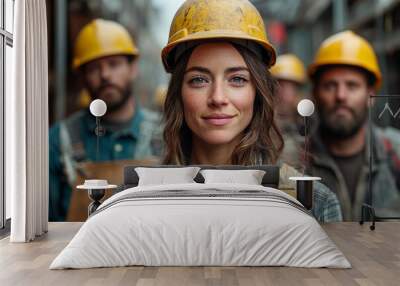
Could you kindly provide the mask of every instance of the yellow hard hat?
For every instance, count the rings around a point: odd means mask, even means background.
[[[304,84],[306,80],[306,75],[304,66],[302,62],[298,57],[293,54],[284,54],[279,56],[278,55],[275,65],[271,67],[270,71],[273,76],[278,79],[288,80],[296,82],[300,84]]]
[[[187,0],[177,11],[171,24],[168,43],[163,49],[161,55],[164,66],[167,72],[171,72],[173,68],[175,60],[172,52],[177,45],[181,43],[197,40],[216,39],[236,39],[249,40],[260,45],[264,54],[267,66],[274,65],[276,56],[273,48],[267,38],[263,20],[256,8],[247,0]]]
[[[121,25],[115,22],[101,19],[96,19],[85,25],[79,33],[75,42],[74,50],[73,67],[75,69],[88,62],[102,57],[114,55],[126,55],[137,56],[139,52],[127,30]]]
[[[380,87],[382,78],[376,55],[368,41],[351,31],[344,31],[331,36],[322,43],[317,53],[313,62],[309,67],[308,72],[311,78],[320,67],[328,65],[347,65],[359,67],[369,72],[374,76],[375,80],[374,86],[376,90]]]

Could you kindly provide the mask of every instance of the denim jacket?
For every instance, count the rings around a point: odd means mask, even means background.
[[[160,156],[162,151],[161,130],[160,117],[155,113],[138,107],[134,116],[129,123],[122,128],[115,131],[107,130],[101,138],[99,142],[99,158],[97,158],[96,145],[97,138],[94,131],[96,126],[95,118],[86,110],[78,112],[51,127],[49,133],[49,221],[62,221],[66,219],[71,193],[71,186],[75,183],[76,175],[76,163],[86,161],[108,161],[128,159],[146,159],[153,156]]]

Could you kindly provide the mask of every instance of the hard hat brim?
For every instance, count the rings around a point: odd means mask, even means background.
[[[103,52],[100,57],[98,54],[96,54],[92,55],[80,60],[75,60],[72,65],[72,68],[75,70],[79,69],[82,66],[92,61],[111,56],[131,56],[136,58],[139,57],[139,52],[137,51],[129,51],[123,52],[125,51],[117,52],[113,51],[113,52],[106,53],[108,52]]]
[[[256,38],[251,37],[247,34],[241,33],[236,32],[238,31],[233,31],[216,33],[215,31],[210,32],[206,31],[207,32],[200,32],[188,35],[181,39],[172,42],[163,48],[161,55],[163,64],[165,69],[168,73],[172,72],[173,68],[173,64],[170,55],[171,51],[178,45],[185,42],[204,40],[211,40],[213,39],[218,40],[223,39],[230,40],[228,39],[237,40],[249,40],[254,42],[262,46],[264,50],[268,55],[269,62],[265,64],[269,67],[275,64],[276,58],[276,54],[274,48],[269,44],[265,41],[260,40]]]
[[[276,79],[279,80],[283,80],[293,82],[300,85],[304,85],[306,82],[306,78],[297,78],[290,76],[278,75],[280,76],[272,76]]]
[[[360,62],[356,62],[340,60],[340,62],[338,61],[326,61],[312,64],[308,67],[307,71],[310,79],[312,79],[320,68],[328,66],[350,66],[363,69],[364,70],[370,73],[374,76],[375,79],[374,88],[376,92],[381,86],[382,82],[382,78],[379,72],[366,68],[368,67],[362,66],[358,63]]]

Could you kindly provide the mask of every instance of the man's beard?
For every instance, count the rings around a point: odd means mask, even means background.
[[[103,99],[107,105],[107,112],[111,113],[118,110],[127,103],[132,94],[132,87],[131,83],[127,84],[126,88],[124,89],[117,86],[113,84],[106,82],[102,82],[101,86],[98,88],[94,90],[89,88],[90,92],[90,96],[91,95],[93,99],[102,99],[100,95],[104,89],[111,87],[117,90],[117,91],[121,96],[119,100],[113,102],[109,102]]]
[[[365,107],[359,110],[355,110],[351,108],[345,107],[352,115],[352,119],[350,120],[343,118],[338,118],[335,114],[335,110],[344,106],[336,105],[333,110],[320,110],[319,114],[320,118],[320,125],[319,129],[322,137],[336,139],[347,139],[352,137],[359,132],[359,131],[364,125],[366,121],[367,117],[367,108]]]

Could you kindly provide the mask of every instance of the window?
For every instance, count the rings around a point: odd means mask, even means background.
[[[7,192],[4,186],[4,177],[5,167],[4,154],[5,156],[4,144],[5,140],[4,129],[5,98],[11,93],[11,88],[10,81],[11,83],[12,56],[11,56],[13,44],[13,36],[14,6],[14,0],[0,0],[0,229],[2,229],[0,236],[4,231],[6,226],[9,227],[9,220],[11,216],[11,212],[10,208],[11,204],[10,197],[11,194]]]
[[[12,34],[13,32],[13,23],[14,17],[13,19],[14,13],[14,0],[5,0],[4,11],[5,9],[5,30]]]

